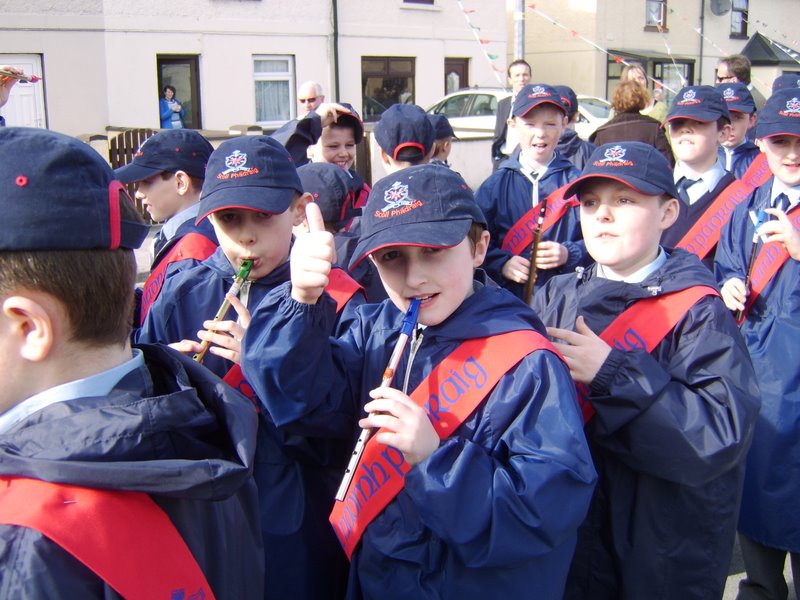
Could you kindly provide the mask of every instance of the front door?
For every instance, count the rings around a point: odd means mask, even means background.
[[[157,55],[158,92],[160,97],[164,86],[169,85],[173,86],[176,90],[175,96],[180,102],[185,111],[184,128],[202,129],[198,60],[198,56],[182,55]],[[156,112],[158,108],[157,102],[155,108]]]
[[[462,89],[469,87],[468,70],[469,62],[469,58],[445,58],[445,94],[449,94]]]

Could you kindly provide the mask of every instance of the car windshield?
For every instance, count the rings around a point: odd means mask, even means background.
[[[594,116],[601,119],[608,119],[611,107],[606,101],[600,99],[588,98],[580,98],[580,105]]]

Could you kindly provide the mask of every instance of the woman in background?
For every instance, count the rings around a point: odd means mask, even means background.
[[[170,129],[179,129],[184,127],[183,120],[185,112],[179,101],[175,97],[176,91],[174,87],[170,85],[165,85],[162,91],[164,96],[160,99],[159,105],[161,128]]]

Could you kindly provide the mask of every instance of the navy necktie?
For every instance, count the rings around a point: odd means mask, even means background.
[[[687,189],[699,181],[697,180],[690,179],[683,177],[678,181],[677,187],[681,201],[682,200],[689,205],[690,201]]]
[[[780,193],[775,199],[774,204],[774,208],[782,211],[785,213],[789,208],[790,202],[788,196],[784,193]]]
[[[159,254],[166,244],[168,240],[161,230],[159,230],[154,239],[154,257],[158,256]]]

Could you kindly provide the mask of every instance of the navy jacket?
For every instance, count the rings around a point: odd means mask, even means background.
[[[256,490],[251,476],[258,421],[250,401],[221,384],[215,376],[190,360],[161,346],[142,346],[147,366],[125,376],[108,396],[88,397],[52,404],[24,419],[11,431],[0,435],[0,473],[103,489],[145,492],[166,512],[204,572],[217,598],[259,599],[263,597],[263,558]],[[118,594],[70,554],[33,529],[0,524],[0,598],[119,598]]]
[[[511,227],[532,208],[532,183],[521,172],[517,152],[513,157],[508,159],[478,188],[475,197],[488,223],[488,229],[491,235],[490,244],[483,267],[493,279],[516,295],[522,297],[524,286],[507,280],[502,275],[502,266],[514,255],[502,249],[502,243]],[[586,255],[580,228],[578,206],[568,210],[561,220],[543,235],[541,240],[558,242],[567,247],[569,254],[566,264],[558,269],[538,271],[537,289],[555,274],[568,273],[586,262]],[[539,183],[539,198],[543,199],[562,186],[577,178],[581,173],[568,161],[557,153]],[[530,254],[529,249],[521,255],[527,258]]]
[[[741,329],[752,358],[761,391],[762,406],[748,458],[739,530],[748,537],[767,546],[800,553],[800,514],[797,509],[798,484],[794,474],[800,464],[800,368],[798,340],[800,336],[800,262],[789,258],[753,304]],[[716,257],[715,272],[720,285],[734,276],[744,280],[751,248],[754,225],[746,214],[750,209],[768,206],[773,180],[757,189],[750,199],[738,206],[722,235]]]
[[[583,169],[596,146],[594,144],[579,137],[577,133],[574,129],[568,128],[564,130],[557,146],[557,152],[572,163],[579,171]]]
[[[675,247],[700,218],[706,210],[729,185],[735,181],[735,177],[727,172],[719,181],[713,190],[703,195],[694,203],[690,205],[679,199],[680,209],[678,217],[670,228],[662,232],[661,241],[662,245],[669,248]],[[713,248],[706,256],[703,262],[709,270],[713,270],[713,264],[715,251]]]
[[[536,350],[505,374],[479,407],[429,458],[415,466],[406,474],[405,487],[369,525],[352,558],[348,597],[421,599],[516,598],[560,599],[573,549],[576,527],[583,520],[595,479],[568,370],[555,353]],[[339,435],[346,431],[353,443],[368,391],[378,386],[396,340],[403,315],[390,301],[359,306],[355,323],[338,338],[328,338],[334,314],[331,300],[324,295],[315,305],[303,305],[291,300],[288,287],[272,295],[258,308],[245,339],[245,369],[275,422],[287,428]],[[504,289],[476,284],[476,290],[446,321],[425,329],[413,360],[409,365],[410,342],[399,365],[395,385],[410,392],[447,355],[466,339],[522,329],[542,329],[537,317]],[[266,344],[285,348],[285,352],[265,354],[257,351]]]
[[[266,560],[266,598],[332,598],[341,597],[348,565],[327,520],[340,476],[346,466],[351,448],[349,436],[344,439],[316,438],[312,435],[295,435],[277,428],[263,408],[260,413],[254,477],[258,486]],[[166,280],[161,294],[151,308],[139,336],[140,341],[170,343],[186,338],[194,340],[204,321],[214,317],[236,273],[219,247],[211,257],[195,266],[170,275]],[[248,307],[252,313],[262,300],[277,286],[290,280],[289,263],[286,262],[261,279],[250,282]],[[231,367],[231,362],[207,353],[202,364],[223,377]],[[362,301],[359,294],[342,310],[339,320],[343,327],[351,321],[354,306]],[[281,346],[262,346],[257,351],[267,354],[283,351]]]
[[[754,143],[749,140],[745,140],[744,142],[733,150],[733,155],[732,168],[728,169],[737,179],[741,179],[748,168],[755,158],[761,151]],[[724,149],[720,146],[718,150],[718,154],[724,166],[726,164],[727,156]]]
[[[652,353],[613,349],[590,386],[590,400],[597,413],[585,428],[598,472],[598,486],[586,521],[581,528],[565,597],[569,599],[615,600],[708,599],[722,597],[734,539],[745,459],[758,409],[758,391],[747,349],[732,317],[719,297],[705,297],[698,301]],[[573,329],[577,316],[582,314],[588,327],[599,334],[634,301],[700,284],[715,287],[714,278],[695,256],[679,249],[670,253],[666,264],[639,285],[596,278],[594,265],[580,276],[556,277],[534,296],[533,305],[546,325]]]

